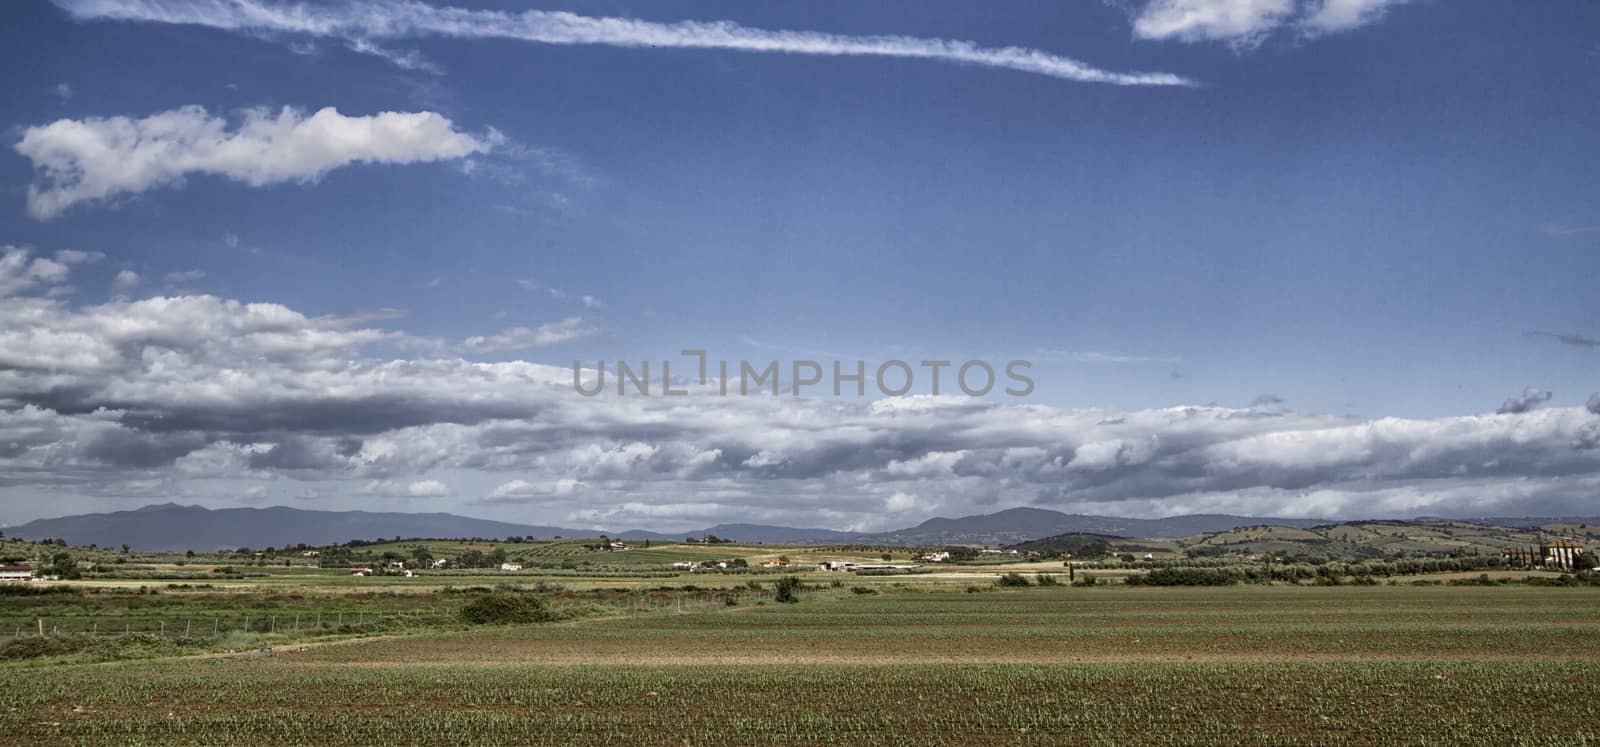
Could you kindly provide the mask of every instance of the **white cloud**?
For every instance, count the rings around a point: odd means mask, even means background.
[[[581,301],[584,307],[592,309],[604,308],[602,302],[597,298],[591,295],[585,295],[581,297]]]
[[[443,482],[431,479],[414,481],[407,483],[388,480],[377,480],[368,482],[361,490],[364,495],[405,498],[446,498],[452,496],[452,491]]]
[[[41,286],[58,286],[66,281],[70,272],[69,266],[73,263],[58,255],[56,259],[33,257],[28,249],[11,246],[0,246],[0,298],[33,290]]]
[[[1253,45],[1267,33],[1286,21],[1294,9],[1294,0],[1150,0],[1134,18],[1133,29],[1135,37],[1146,39],[1175,39],[1188,42],[1220,40],[1243,46]]]
[[[167,284],[180,284],[187,283],[203,279],[207,276],[207,272],[203,270],[194,269],[192,270],[171,272],[166,274],[164,279]]]
[[[1133,30],[1135,38],[1191,42],[1222,41],[1237,49],[1250,49],[1279,29],[1293,27],[1306,36],[1317,36],[1351,30],[1380,21],[1387,9],[1407,0],[1149,0],[1133,14]]]
[[[281,305],[191,295],[78,306],[50,292],[73,278],[74,264],[11,248],[0,255],[0,489],[27,486],[97,497],[154,485],[175,494],[198,481],[229,480],[235,496],[253,484],[293,478],[330,501],[356,493],[446,500],[434,475],[462,475],[472,500],[533,503],[555,514],[692,520],[675,505],[716,512],[715,520],[879,528],[926,518],[1028,504],[1092,513],[1159,515],[1198,511],[1332,517],[1578,513],[1600,487],[1600,396],[1586,406],[1550,407],[1541,390],[1523,398],[1545,407],[1497,415],[1366,420],[1273,408],[1179,407],[1122,411],[926,396],[859,403],[777,397],[722,397],[691,383],[689,397],[582,397],[573,391],[570,367],[523,360],[476,362],[448,355],[455,348],[368,326],[393,311],[312,317]]]
[[[50,220],[76,204],[102,201],[155,188],[180,184],[190,174],[217,175],[255,187],[287,182],[313,183],[328,172],[354,163],[405,164],[457,158],[490,149],[500,137],[492,131],[483,138],[458,131],[450,119],[433,112],[385,112],[364,116],[347,116],[328,106],[308,116],[290,106],[274,112],[263,108],[244,110],[236,126],[198,106],[187,106],[136,119],[123,116],[62,120],[25,129],[15,149],[33,162],[38,180],[28,188],[28,213],[36,219]]]
[[[1311,9],[1303,15],[1298,24],[1302,31],[1310,35],[1317,35],[1347,31],[1379,21],[1388,8],[1403,3],[1407,0],[1323,0],[1310,3]]]
[[[855,36],[806,31],[753,29],[728,21],[659,23],[628,18],[584,16],[568,12],[529,10],[520,13],[433,6],[409,0],[372,0],[335,6],[290,5],[266,0],[55,0],[58,5],[80,20],[118,20],[199,25],[238,32],[290,34],[341,39],[353,45],[385,40],[442,37],[460,39],[506,39],[545,44],[572,45],[602,45],[632,48],[714,49],[804,55],[925,59],[1015,70],[1067,80],[1122,85],[1188,85],[1187,79],[1169,73],[1124,73],[1099,69],[1077,60],[1039,50],[1019,47],[987,48],[965,41],[889,35]]]
[[[600,332],[580,317],[572,317],[560,321],[543,324],[535,328],[515,327],[491,336],[476,336],[467,338],[464,343],[469,350],[485,352],[539,348],[594,336]]]
[[[1040,359],[1081,363],[1110,364],[1137,363],[1180,363],[1184,360],[1179,357],[1155,356],[1146,356],[1098,351],[1073,351],[1041,349],[1035,351]]]
[[[130,292],[142,282],[142,278],[138,273],[131,270],[122,270],[117,273],[113,280],[112,287],[113,294],[126,294]]]

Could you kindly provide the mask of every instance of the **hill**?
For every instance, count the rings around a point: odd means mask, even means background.
[[[21,539],[61,538],[74,545],[118,546],[125,543],[140,550],[207,550],[223,548],[337,544],[352,540],[391,537],[462,537],[553,536],[592,535],[596,533],[552,527],[532,526],[464,517],[445,513],[402,513],[308,510],[285,507],[209,509],[168,503],[133,510],[37,520],[5,530],[6,536]]]
[[[1254,524],[1270,523],[1287,526],[1312,526],[1328,523],[1318,519],[1257,518],[1217,514],[1190,515],[1156,519],[1136,519],[1064,513],[1045,509],[1024,507],[1004,510],[996,513],[955,518],[934,518],[908,529],[863,536],[862,540],[888,544],[921,545],[966,544],[1003,545],[1065,534],[1094,534],[1147,538],[1178,538]]]

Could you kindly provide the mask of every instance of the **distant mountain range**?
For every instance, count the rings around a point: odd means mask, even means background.
[[[209,550],[223,548],[337,544],[349,541],[399,537],[416,538],[594,537],[603,533],[598,530],[519,524],[440,513],[416,513],[308,510],[286,507],[211,509],[167,503],[128,511],[79,515],[37,520],[3,530],[6,537],[25,539],[60,538],[74,545],[129,546],[143,550]],[[1005,545],[1064,534],[1083,533],[1143,538],[1177,538],[1254,526],[1306,528],[1331,524],[1325,520],[1202,514],[1153,519],[1136,519],[1064,513],[1040,508],[1013,508],[994,513],[953,518],[935,518],[902,530],[872,533],[748,524],[721,524],[696,531],[665,533],[640,530],[605,532],[608,536],[639,540],[676,541],[708,534],[743,543],[790,544],[873,544],[926,546],[948,544]],[[1500,526],[1539,526],[1555,519],[1507,518],[1493,520]]]

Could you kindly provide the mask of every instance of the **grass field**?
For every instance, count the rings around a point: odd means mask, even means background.
[[[877,595],[830,589],[808,591],[796,605],[742,603],[614,614],[535,626],[446,630],[275,650],[273,654],[0,668],[0,739],[17,744],[61,743],[728,744],[1394,744],[1579,744],[1600,742],[1600,589],[1525,587],[1229,587],[1217,589],[1045,588],[977,593],[883,586]]]

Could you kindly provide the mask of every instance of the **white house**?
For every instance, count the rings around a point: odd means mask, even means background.
[[[443,558],[436,559],[431,562],[431,567],[434,569],[442,569],[447,567],[450,563],[449,559]]]
[[[20,565],[4,565],[0,567],[0,581],[11,580],[30,580],[33,576],[33,570],[30,566]]]
[[[950,560],[950,553],[947,551],[941,551],[924,554],[921,559],[931,562],[945,562]]]
[[[686,570],[691,572],[695,569],[695,565],[693,562],[685,561],[679,561],[672,564],[673,570]]]
[[[522,570],[522,565],[514,563],[504,563],[500,566],[500,570],[507,572],[518,572]]]

